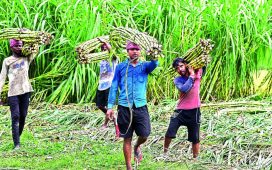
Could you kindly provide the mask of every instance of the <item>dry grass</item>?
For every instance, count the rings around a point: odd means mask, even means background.
[[[201,142],[201,153],[197,162],[191,161],[191,145],[186,141],[187,135],[186,128],[181,127],[176,138],[171,145],[169,154],[163,156],[162,151],[164,136],[167,129],[169,118],[173,110],[174,102],[169,101],[159,106],[149,105],[149,111],[151,115],[152,125],[152,133],[149,139],[143,148],[145,153],[153,155],[153,161],[163,162],[182,163],[186,164],[189,169],[230,169],[237,168],[245,169],[249,168],[254,169],[268,168],[272,163],[272,133],[271,131],[272,127],[271,123],[272,119],[272,107],[266,107],[272,104],[267,101],[238,101],[219,103],[213,103],[205,104],[202,109]],[[91,141],[103,141],[107,143],[111,143],[115,141],[115,134],[113,124],[110,124],[110,128],[103,130],[99,129],[105,116],[99,111],[95,110],[93,106],[86,105],[46,106],[40,103],[36,108],[31,110],[28,119],[28,127],[34,128],[43,126],[47,133],[43,136],[43,140],[50,141],[58,140],[68,142],[75,142],[83,137],[89,137]],[[238,110],[243,106],[244,110]],[[259,108],[267,108],[262,110]]]

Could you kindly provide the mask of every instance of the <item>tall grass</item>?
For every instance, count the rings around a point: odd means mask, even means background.
[[[178,92],[172,84],[173,76],[165,75],[174,57],[180,56],[198,42],[200,38],[211,38],[215,44],[215,48],[212,54],[213,59],[202,82],[203,86],[201,90],[203,100],[228,100],[232,98],[248,96],[255,93],[252,75],[259,67],[268,68],[270,64],[272,43],[271,38],[272,30],[271,9],[272,3],[268,1],[247,1],[243,0],[215,1],[204,1],[178,0],[166,1],[161,0],[153,1],[146,1],[142,0],[126,1],[73,0],[63,1],[49,0],[45,1],[37,0],[22,1],[18,0],[11,1],[1,0],[0,5],[1,10],[0,17],[0,28],[17,27],[25,27],[35,30],[44,30],[55,34],[55,40],[49,45],[41,48],[41,52],[31,67],[30,74],[34,86],[36,90],[35,99],[49,101],[54,103],[89,102],[94,98],[98,79],[98,64],[80,65],[76,60],[74,47],[80,43],[101,35],[108,34],[110,29],[114,26],[125,26],[135,28],[155,36],[163,45],[165,58],[160,59],[160,66],[149,78],[148,99],[156,102],[166,98],[176,98]],[[0,60],[10,54],[7,41],[0,41]]]

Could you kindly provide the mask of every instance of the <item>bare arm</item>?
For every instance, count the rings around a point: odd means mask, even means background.
[[[6,78],[8,70],[8,65],[7,67],[6,63],[4,59],[2,66],[2,68],[0,76],[0,102],[1,100],[1,95],[3,87],[5,83]]]
[[[29,62],[30,64],[35,58],[38,54],[39,50],[39,48],[38,44],[37,44],[32,45],[35,47],[32,47],[36,50],[34,50],[35,52],[31,54],[30,54],[29,58],[28,56]]]

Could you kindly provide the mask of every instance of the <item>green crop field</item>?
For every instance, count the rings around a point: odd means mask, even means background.
[[[1,10],[0,19],[0,28],[23,27],[33,30],[44,30],[53,34],[55,38],[51,44],[42,48],[30,71],[30,76],[36,92],[34,97],[36,101],[47,101],[59,104],[75,102],[90,102],[94,98],[97,85],[98,68],[96,64],[81,65],[76,60],[75,48],[78,44],[101,35],[108,35],[111,28],[121,26],[134,28],[148,33],[158,39],[162,44],[165,58],[160,59],[160,66],[149,78],[148,97],[150,101],[156,102],[162,99],[176,98],[178,93],[175,89],[172,82],[173,77],[169,75],[161,76],[171,64],[173,58],[180,56],[197,43],[200,38],[209,38],[213,40],[215,46],[212,55],[212,61],[208,68],[207,73],[203,81],[202,91],[202,99],[207,101],[226,100],[255,94],[257,89],[254,87],[253,80],[254,75],[258,69],[271,70],[271,39],[272,24],[271,13],[271,1],[238,1],[234,0],[222,1],[158,1],[119,1],[115,0],[105,1],[70,0],[61,2],[53,0],[41,1],[32,0],[24,1],[17,0],[13,1],[2,0],[0,4]],[[0,60],[10,55],[7,41],[0,41]],[[271,94],[271,86],[267,86],[267,90],[264,95]],[[266,79],[271,84],[271,74],[270,79]]]
[[[272,107],[272,64],[272,0],[266,0],[150,0],[12,0],[0,0],[0,29],[9,28],[27,28],[34,31],[45,31],[51,33],[54,37],[50,44],[41,46],[38,55],[30,66],[29,74],[31,82],[35,91],[31,98],[31,105],[27,119],[26,129],[22,137],[22,148],[18,151],[13,151],[10,114],[8,107],[0,106],[0,168],[35,169],[125,169],[125,165],[122,150],[122,141],[114,141],[114,125],[103,131],[99,128],[103,121],[104,117],[103,113],[95,109],[93,102],[98,85],[99,73],[99,63],[82,64],[78,62],[75,47],[84,42],[99,36],[108,35],[113,27],[127,27],[139,30],[155,37],[162,45],[162,52],[165,58],[159,58],[159,67],[154,70],[148,79],[147,99],[151,116],[152,134],[143,148],[144,160],[138,169],[271,169],[272,159]],[[201,151],[199,159],[195,162],[191,158],[190,144],[186,140],[186,128],[180,128],[177,138],[172,142],[171,152],[167,155],[162,154],[163,139],[176,101],[179,96],[173,82],[174,76],[168,73],[174,58],[182,56],[191,48],[198,43],[200,39],[211,39],[214,47],[211,53],[211,62],[208,67],[201,83],[201,98],[203,105],[201,132]],[[11,55],[8,39],[0,39],[0,69],[4,58]],[[7,96],[8,86],[7,80],[1,96]]]

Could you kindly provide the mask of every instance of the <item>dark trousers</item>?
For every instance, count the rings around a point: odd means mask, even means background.
[[[20,135],[22,134],[24,127],[28,109],[30,98],[30,93],[26,93],[21,95],[8,97],[8,102],[10,107],[12,124],[12,133],[13,141],[15,146],[20,144]]]

